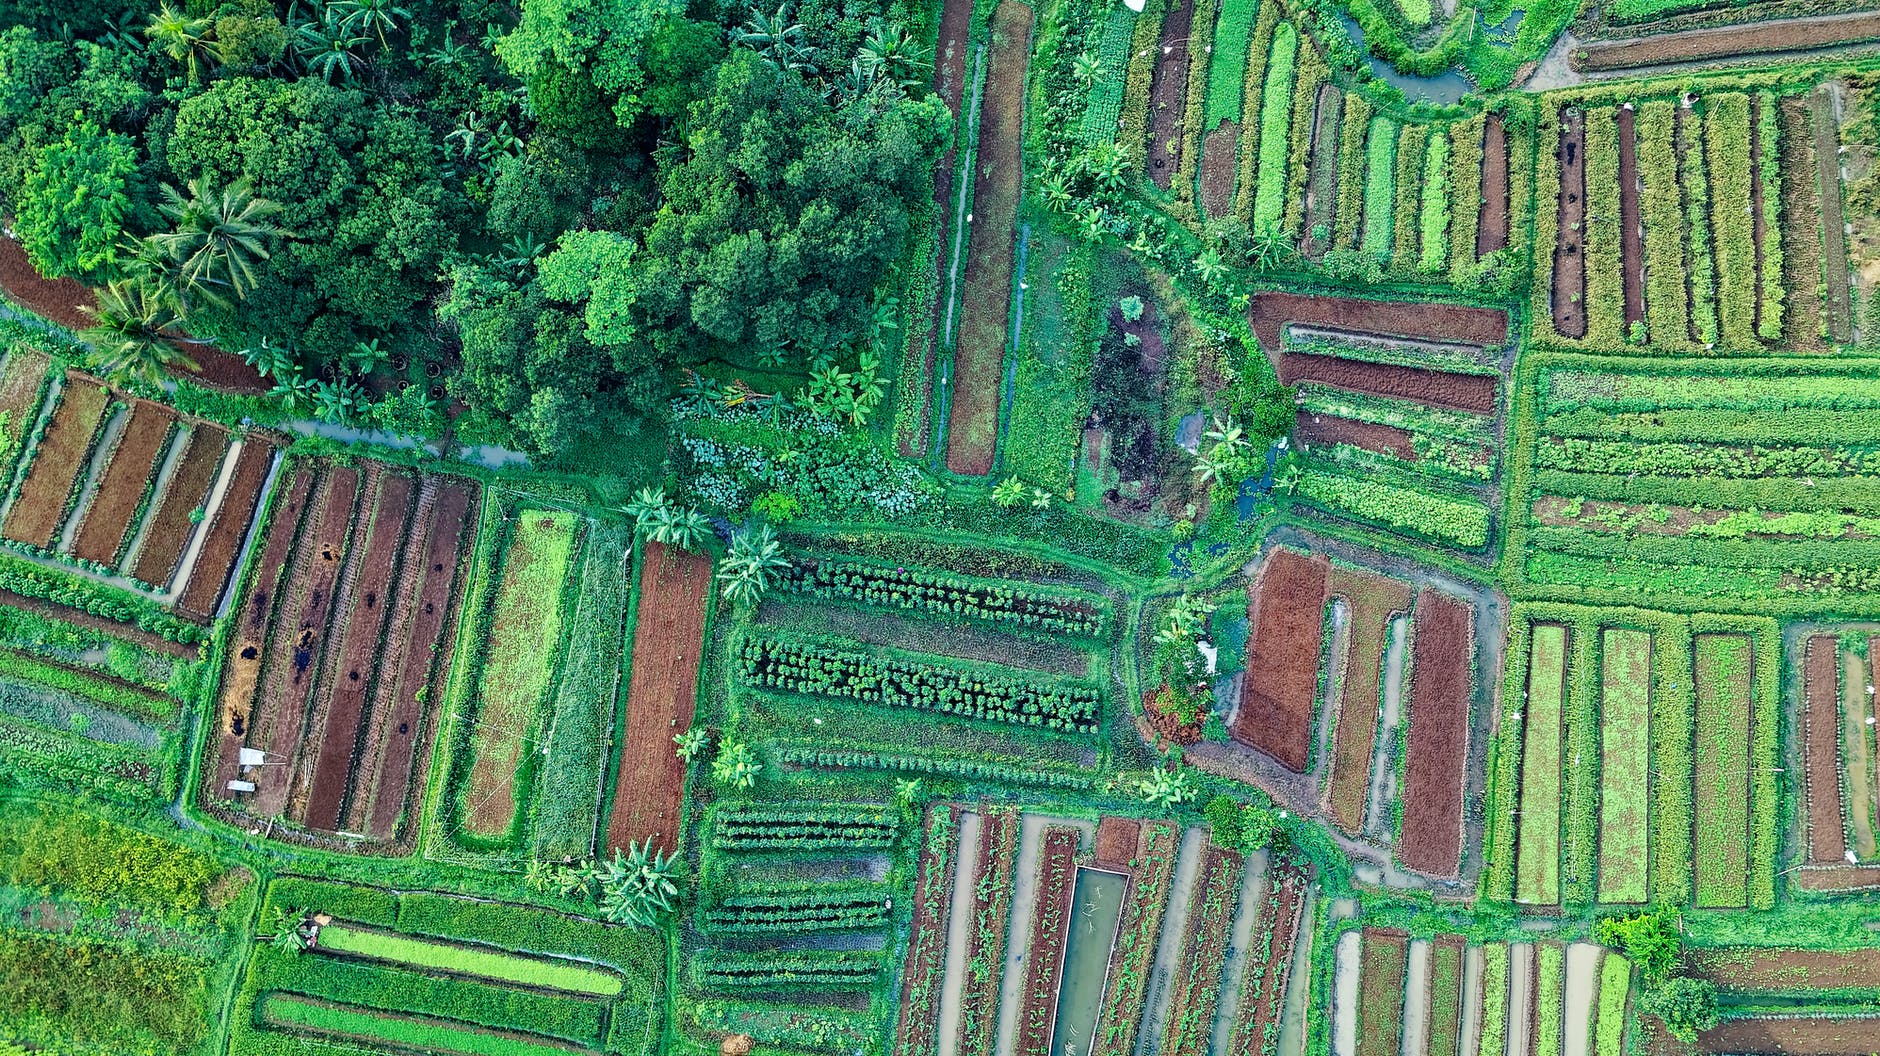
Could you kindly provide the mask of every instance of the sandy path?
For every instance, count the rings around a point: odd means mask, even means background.
[[[1389,643],[1386,650],[1380,726],[1374,749],[1372,781],[1366,814],[1365,835],[1388,845],[1394,835],[1390,830],[1391,813],[1389,805],[1396,792],[1396,745],[1401,717],[1408,646],[1409,617],[1400,615],[1391,620]]]
[[[1026,813],[1021,815],[1019,851],[1015,872],[1015,891],[1009,925],[1005,965],[1002,973],[996,1033],[996,1053],[1000,1056],[1012,1056],[1016,1048],[1020,1014],[1024,1002],[1025,964],[1036,902],[1044,832],[1047,827],[1073,827],[1083,832],[1086,843],[1094,837],[1095,826],[1091,822]]]
[[[1479,1056],[1481,1026],[1483,1009],[1485,964],[1482,948],[1478,946],[1470,946],[1464,952],[1464,965],[1462,1007],[1462,1031],[1459,1048],[1459,1056]]]
[[[1563,1056],[1590,1056],[1591,1047],[1590,1033],[1594,1010],[1598,1000],[1599,982],[1603,951],[1601,947],[1588,943],[1575,943],[1567,949],[1564,997],[1565,1019],[1563,1046]]]
[[[1222,972],[1223,995],[1218,1005],[1212,1027],[1210,1048],[1213,1056],[1225,1056],[1231,1040],[1232,1027],[1238,1006],[1241,987],[1249,959],[1246,955],[1254,939],[1253,929],[1266,896],[1270,857],[1267,851],[1261,850],[1249,855]]]
[[[1431,953],[1431,943],[1425,939],[1415,939],[1410,944],[1406,971],[1401,1053],[1405,1056],[1422,1056],[1427,1045],[1429,1030],[1429,984]]]
[[[1149,986],[1149,1002],[1137,1035],[1136,1053],[1140,1056],[1154,1048],[1160,1041],[1171,995],[1169,981],[1174,973],[1181,955],[1182,942],[1193,892],[1208,845],[1207,831],[1199,826],[1185,830],[1179,850],[1167,910],[1164,915]]]
[[[1361,933],[1354,929],[1340,936],[1336,950],[1333,1002],[1333,1056],[1356,1056],[1358,1023],[1357,1018],[1360,983]]]
[[[1529,1043],[1532,1031],[1535,948],[1532,944],[1517,944],[1510,947],[1510,981],[1507,1014],[1507,1039],[1506,1056],[1530,1056]]]
[[[974,899],[975,878],[978,870],[980,834],[984,819],[977,813],[967,812],[960,819],[959,848],[949,918],[948,935],[937,1037],[938,1056],[957,1056],[959,1024],[965,975],[967,950]]]
[[[1312,995],[1312,957],[1317,891],[1316,886],[1308,886],[1302,910],[1301,926],[1294,945],[1286,995],[1277,1042],[1277,1056],[1304,1056],[1307,1012]]]

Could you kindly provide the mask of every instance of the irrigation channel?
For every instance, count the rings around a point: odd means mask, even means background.
[[[1051,1044],[1051,1056],[1083,1056],[1091,1051],[1129,880],[1128,875],[1084,866],[1078,869],[1071,908],[1071,918],[1058,994]]]

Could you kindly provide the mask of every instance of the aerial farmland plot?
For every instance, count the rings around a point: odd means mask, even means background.
[[[1431,0],[1001,0],[632,6],[590,0],[0,3],[0,1052],[105,1056],[1858,1056],[1880,1043],[1880,16],[1866,0],[1435,3]]]

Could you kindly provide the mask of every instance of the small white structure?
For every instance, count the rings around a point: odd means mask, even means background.
[[[239,765],[243,768],[265,765],[265,752],[259,749],[242,747],[239,750]]]
[[[243,780],[229,780],[226,787],[229,792],[238,793],[254,793],[258,788],[254,782]]]

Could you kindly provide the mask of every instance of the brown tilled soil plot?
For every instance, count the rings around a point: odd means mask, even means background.
[[[220,737],[218,762],[208,794],[220,799],[226,795],[226,782],[238,776],[238,749],[249,741],[254,709],[260,703],[256,692],[264,661],[268,632],[287,587],[280,581],[314,490],[315,472],[310,463],[297,463],[273,512],[270,530],[262,546],[244,599],[234,613],[233,635],[225,663],[219,697],[217,730]],[[323,490],[315,501],[324,502]]]
[[[1806,779],[1807,829],[1810,861],[1823,864],[1844,863],[1846,850],[1839,756],[1839,727],[1838,640],[1830,635],[1815,635],[1808,640],[1803,660],[1806,735],[1802,742]]]
[[[1223,120],[1203,137],[1200,170],[1200,201],[1206,217],[1216,219],[1229,215],[1233,208],[1236,180],[1240,129],[1238,123],[1230,120]]]
[[[1581,110],[1564,108],[1558,113],[1562,125],[1556,157],[1559,174],[1559,186],[1556,217],[1557,232],[1552,264],[1551,312],[1554,330],[1563,336],[1577,339],[1585,336],[1588,326],[1585,308],[1586,279],[1582,237],[1585,227],[1585,175],[1584,171],[1585,115]]]
[[[1790,96],[1780,101],[1781,121],[1780,153],[1783,206],[1784,285],[1789,294],[1786,304],[1784,346],[1797,351],[1818,352],[1826,349],[1820,334],[1822,322],[1819,289],[1823,281],[1820,223],[1819,174],[1806,99]]]
[[[1161,28],[1160,54],[1153,72],[1149,108],[1150,140],[1146,157],[1149,174],[1158,188],[1167,191],[1181,162],[1181,152],[1184,148],[1187,87],[1190,59],[1189,52],[1194,0],[1172,0]]]
[[[1016,1049],[1017,1056],[1050,1056],[1052,1030],[1059,980],[1070,923],[1070,913],[1081,833],[1079,829],[1066,826],[1050,826],[1044,832],[1038,866],[1038,881],[1025,960],[1024,977]]]
[[[1295,438],[1303,447],[1343,444],[1413,462],[1417,458],[1411,434],[1405,430],[1384,424],[1358,421],[1300,410],[1296,415]]]
[[[1593,71],[1623,69],[1674,62],[1687,62],[1826,47],[1880,37],[1880,11],[1855,14],[1791,19],[1646,36],[1636,40],[1586,43],[1573,58],[1575,68]]]
[[[691,726],[706,614],[711,595],[712,562],[709,558],[649,541],[642,554],[637,615],[633,638],[625,732],[609,824],[607,848],[624,848],[635,841],[648,840],[669,850],[676,849],[686,766],[672,749],[672,738]]]
[[[109,392],[92,380],[68,374],[61,399],[33,456],[28,475],[5,519],[4,533],[7,538],[41,548],[50,547],[65,517],[67,500],[85,468],[85,459],[95,435],[103,422],[110,402]],[[3,237],[0,244],[9,244]]]
[[[1880,1022],[1872,1018],[1807,1016],[1792,1018],[1742,1019],[1730,1020],[1699,1034],[1697,1051],[1708,1054],[1741,1053],[1771,1054],[1775,1056],[1871,1056],[1880,1044]],[[1678,1051],[1681,1047],[1673,1047],[1665,1051]]]
[[[1323,619],[1329,564],[1323,557],[1311,557],[1286,549],[1274,549],[1268,557],[1250,603],[1250,649],[1241,702],[1231,731],[1235,740],[1259,749],[1295,773],[1304,773],[1309,755],[1323,631]]]
[[[176,417],[166,406],[139,400],[132,403],[127,421],[116,442],[96,492],[85,511],[74,538],[72,553],[82,559],[105,564],[113,563],[131,527]]]
[[[1464,374],[1287,351],[1281,356],[1278,371],[1284,384],[1291,385],[1311,381],[1366,394],[1407,399],[1439,407],[1485,414],[1495,414],[1497,379],[1486,375]]]
[[[1022,175],[1022,122],[1033,12],[1018,0],[1002,0],[990,21],[993,43],[982,104],[972,212],[974,233],[965,271],[948,420],[947,467],[955,473],[981,477],[991,470],[996,446],[1005,349],[1009,331],[1016,235],[1015,225]]]
[[[1396,856],[1407,867],[1432,876],[1454,876],[1460,865],[1463,797],[1468,748],[1473,659],[1473,610],[1466,602],[1426,589],[1419,592],[1414,611],[1413,653],[1404,784],[1400,797],[1404,809]]]
[[[1509,195],[1509,162],[1506,129],[1499,114],[1489,114],[1485,121],[1483,137],[1483,156],[1481,174],[1481,203],[1477,230],[1476,255],[1481,257],[1504,248],[1509,244],[1510,220]]]
[[[1402,1049],[1403,1012],[1408,950],[1408,934],[1397,929],[1365,928],[1362,937],[1359,997],[1357,1014],[1359,1023],[1357,1056],[1396,1056]]]
[[[13,440],[22,440],[33,425],[27,417],[37,404],[37,399],[45,383],[45,376],[50,366],[49,357],[40,352],[20,345],[6,356],[4,372],[0,374],[0,414],[7,417],[6,435]]]
[[[390,470],[381,475],[369,518],[362,514],[354,531],[358,566],[348,574],[343,584],[347,596],[338,599],[341,624],[337,629],[338,649],[329,652],[322,733],[310,774],[301,776],[308,784],[304,822],[313,829],[332,830],[338,826],[342,805],[353,783],[353,773],[368,696],[376,680],[384,648],[386,616],[393,591],[396,560],[404,540],[414,491],[412,479]]]
[[[1622,279],[1624,292],[1624,319],[1628,326],[1644,319],[1643,253],[1640,191],[1634,109],[1619,107],[1616,116],[1620,189]]]
[[[405,559],[408,566],[416,557],[420,571],[401,576],[408,583],[416,579],[415,595],[392,616],[397,627],[380,668],[381,673],[372,714],[385,713],[384,729],[367,746],[361,769],[371,782],[370,796],[357,789],[353,794],[354,807],[363,799],[370,799],[364,830],[382,840],[398,836],[398,820],[414,786],[422,783],[431,758],[426,749],[437,724],[437,707],[426,718],[425,701],[438,699],[435,687],[442,685],[456,637],[456,612],[463,599],[463,584],[457,573],[462,557],[475,545],[477,485],[452,477],[440,479],[422,551],[414,534]]]
[[[245,439],[228,486],[210,523],[195,563],[176,603],[177,613],[206,621],[212,617],[232,574],[250,527],[254,520],[275,454],[275,447],[258,433],[249,433]]]
[[[215,478],[222,470],[222,459],[228,452],[228,431],[205,422],[198,422],[191,431],[181,458],[163,486],[163,493],[155,498],[156,512],[150,515],[150,522],[131,568],[131,575],[155,587],[167,587],[197,527],[189,518],[209,500],[209,489],[215,486]]]
[[[1141,832],[1141,823],[1138,819],[1110,817],[1100,819],[1096,834],[1093,858],[1093,864],[1105,869],[1128,870],[1131,861],[1135,856]]]
[[[72,278],[49,279],[37,273],[21,244],[0,236],[0,289],[7,298],[68,329],[81,330],[94,326],[97,321],[83,308],[95,306],[95,299],[89,289]]]
[[[1880,961],[1871,950],[1813,950],[1745,947],[1695,948],[1684,955],[1689,973],[1713,981],[1719,989],[1737,992],[1880,988]]]
[[[1375,574],[1342,568],[1333,569],[1328,585],[1329,595],[1345,598],[1349,607],[1346,661],[1334,738],[1332,768],[1326,795],[1326,809],[1336,824],[1352,835],[1362,832],[1381,702],[1383,658],[1389,641],[1389,625],[1393,615],[1408,610],[1411,590],[1407,584]]]
[[[1351,332],[1487,346],[1501,345],[1508,339],[1507,313],[1497,310],[1424,302],[1407,302],[1269,291],[1256,294],[1249,310],[1249,323],[1263,348],[1271,354],[1283,347],[1284,328],[1289,325],[1320,326]]]

